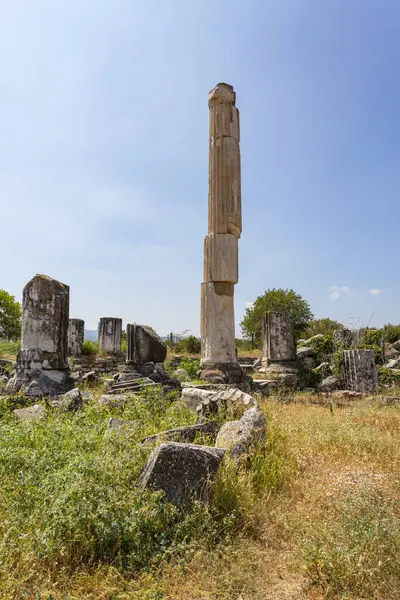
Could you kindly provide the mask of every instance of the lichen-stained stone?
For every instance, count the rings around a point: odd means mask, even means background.
[[[265,313],[264,322],[264,330],[263,363],[268,363],[276,361],[292,361],[296,359],[292,320],[289,313],[281,313],[269,311]]]
[[[106,354],[117,354],[121,353],[121,343],[122,323],[122,319],[111,317],[101,317],[99,324],[99,336],[98,340],[99,348],[99,352]]]
[[[357,350],[346,350],[342,352],[343,370],[344,385],[346,389],[359,392],[370,392],[376,389],[378,382],[378,375],[375,360],[375,354],[373,349],[369,350],[359,349]]]
[[[81,356],[82,352],[82,348],[84,340],[84,328],[85,322],[81,319],[69,319],[68,338],[68,354],[71,356]]]
[[[37,397],[65,393],[73,387],[74,383],[69,375],[68,356],[69,295],[69,287],[62,283],[45,275],[36,275],[25,287],[23,291],[21,337],[21,349],[17,357],[15,373],[7,385],[7,392],[14,393],[20,391],[28,396]]]
[[[167,500],[178,507],[189,507],[192,501],[209,502],[211,491],[221,462],[226,450],[205,446],[172,442],[162,444],[154,449],[142,472],[140,479],[141,485],[150,489],[163,491]]]

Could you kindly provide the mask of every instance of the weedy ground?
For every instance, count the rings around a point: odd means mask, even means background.
[[[123,410],[90,405],[75,414],[51,412],[46,421],[29,424],[16,423],[11,413],[12,401],[0,401],[0,598],[91,600],[298,600],[342,599],[347,600],[398,600],[400,587],[400,408],[382,405],[379,397],[348,402],[339,407],[328,401],[303,394],[260,401],[268,423],[268,443],[240,465],[227,461],[220,470],[211,506],[194,505],[192,512],[185,515],[163,501],[161,495],[141,492],[135,483],[151,449],[138,444],[143,437],[165,429],[194,422],[195,418],[176,398],[150,392],[139,398],[132,398]],[[111,415],[135,421],[135,427],[104,437],[107,421]],[[22,398],[14,398],[14,403],[23,404]],[[210,444],[206,437],[197,441]]]

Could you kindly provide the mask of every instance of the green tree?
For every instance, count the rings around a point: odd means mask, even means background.
[[[245,314],[241,322],[241,327],[243,336],[248,339],[254,337],[256,344],[260,344],[261,340],[263,317],[266,311],[287,312],[291,315],[294,331],[295,338],[298,339],[304,333],[313,317],[310,307],[307,301],[291,289],[274,289],[267,290],[263,295],[258,296],[252,306],[246,309]]]
[[[20,337],[21,327],[21,307],[20,303],[16,301],[14,297],[4,290],[0,290],[0,338],[5,338],[9,340],[15,340]]]
[[[329,335],[333,335],[334,331],[341,328],[343,326],[338,322],[326,317],[327,318],[316,319],[312,320],[307,327],[304,333],[304,337],[308,339],[313,336],[318,334]]]

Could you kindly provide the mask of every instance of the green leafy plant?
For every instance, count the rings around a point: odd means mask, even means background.
[[[85,355],[94,355],[98,353],[98,344],[92,341],[88,340],[84,340],[82,347],[82,354]]]
[[[383,328],[383,337],[384,341],[389,343],[393,343],[399,340],[400,340],[400,325],[385,324]]]
[[[200,368],[200,360],[192,359],[184,357],[182,357],[180,364],[180,368],[185,369],[192,379],[195,379]]]
[[[379,382],[383,385],[396,386],[400,386],[400,373],[395,372],[394,370],[383,366],[378,366]]]
[[[261,344],[262,325],[265,312],[269,311],[284,312],[288,312],[292,319],[295,338],[298,339],[306,330],[313,316],[308,302],[293,290],[273,288],[268,290],[262,295],[258,296],[252,306],[246,309],[241,325],[243,336],[248,339],[254,338],[257,344]]]
[[[4,290],[0,290],[0,338],[4,338],[8,340],[15,340],[19,339],[21,330],[21,316],[22,312],[20,303],[16,301],[14,297]]]
[[[303,336],[307,339],[316,335],[320,334],[332,336],[334,331],[341,328],[341,324],[338,322],[327,317],[323,318],[315,319],[310,322],[306,329]]]

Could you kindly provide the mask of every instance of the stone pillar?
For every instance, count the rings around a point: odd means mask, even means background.
[[[239,112],[235,105],[236,96],[232,86],[221,82],[209,94],[208,100],[210,113],[208,221],[208,232],[204,244],[204,281],[201,287],[201,366],[203,370],[203,377],[207,377],[207,370],[219,370],[226,381],[239,382],[242,375],[236,356],[234,317],[234,286],[238,281],[238,240],[242,230],[241,207],[240,142],[239,125]]]
[[[98,339],[99,353],[110,354],[120,354],[121,352],[122,319],[118,318],[104,317],[100,319],[99,326],[99,337]]]
[[[333,331],[333,339],[334,345],[336,349],[343,348],[348,348],[352,345],[353,341],[353,335],[352,331],[346,328],[341,328]]]
[[[15,376],[10,380],[8,390],[14,392],[20,390],[30,396],[54,395],[67,391],[73,387],[73,380],[69,378],[68,361],[69,289],[66,285],[45,275],[36,275],[25,287],[23,291],[21,341],[21,349],[18,355]]]
[[[375,355],[374,350],[362,350],[356,349],[354,350],[346,350],[342,352],[343,366],[343,376],[346,389],[361,392],[370,392],[376,389],[378,382],[378,375],[375,360]]]
[[[263,353],[261,361],[263,372],[274,374],[280,378],[290,383],[295,384],[297,383],[296,353],[294,339],[292,319],[289,313],[281,313],[269,311],[265,313],[263,324]]]
[[[80,319],[69,319],[68,340],[68,354],[74,356],[79,357],[82,353],[82,348],[84,340],[84,321]]]

